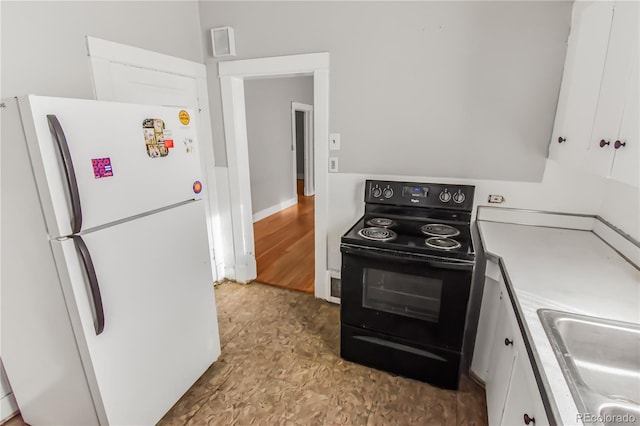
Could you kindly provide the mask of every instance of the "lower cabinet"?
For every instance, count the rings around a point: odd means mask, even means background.
[[[495,272],[500,270],[496,262],[488,261],[486,270],[487,272],[476,341],[471,369],[474,374],[485,381],[488,419],[490,425],[545,425],[549,424],[524,342],[506,288],[504,277],[496,276]]]
[[[488,416],[489,424],[494,425],[501,424],[502,415],[516,357],[516,351],[513,344],[514,340],[513,328],[508,319],[506,308],[504,303],[500,303],[498,307],[498,314],[495,334],[492,344],[491,356],[486,386]]]
[[[501,424],[506,425],[549,425],[548,420],[537,389],[537,385],[532,373],[528,358],[526,354],[517,354],[504,406],[504,411],[502,417]]]

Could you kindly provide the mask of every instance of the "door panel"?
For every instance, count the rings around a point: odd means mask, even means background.
[[[489,369],[486,384],[487,406],[489,424],[494,425],[501,424],[504,405],[511,377],[516,356],[516,351],[513,344],[514,338],[514,334],[507,311],[507,308],[503,299],[498,307],[499,311],[496,329],[492,345],[491,358],[489,364]],[[506,339],[512,342],[507,345]]]
[[[187,106],[198,106],[197,85],[194,78],[160,71],[135,67],[111,62],[109,65],[112,81],[113,99],[119,102],[144,103],[162,105]]]
[[[627,88],[627,96],[624,108],[624,112],[619,134],[619,141],[625,144],[616,149],[613,167],[611,171],[611,177],[620,181],[636,187],[640,186],[640,172],[639,168],[640,148],[640,125],[639,118],[640,114],[638,93],[640,93],[639,78],[640,73],[638,67],[638,41],[636,40],[636,49],[633,61],[633,65]]]
[[[77,251],[71,238],[60,243],[69,273],[69,282],[75,296],[96,382],[110,424],[155,424],[219,355],[220,350],[213,285],[208,255],[203,201],[197,201],[83,235],[94,265],[104,309],[105,324],[103,333],[96,335],[92,300]]]
[[[55,114],[63,130],[76,175],[83,220],[82,231],[91,228],[198,197],[193,188],[195,181],[202,181],[194,115],[189,111],[189,120],[180,121],[179,109],[156,106],[148,106],[58,98],[28,97],[29,104],[35,127],[29,141],[31,155],[43,170],[38,181],[41,196],[50,197],[54,214],[48,215],[49,234],[56,236],[71,235],[70,217],[68,210],[70,191],[60,164],[58,148],[50,130],[47,115]],[[143,127],[146,119],[157,119],[155,128]]]

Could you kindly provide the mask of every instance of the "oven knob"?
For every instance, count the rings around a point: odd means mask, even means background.
[[[387,187],[383,192],[384,197],[388,199],[392,197],[393,195],[393,190],[389,187]]]
[[[382,190],[378,187],[376,186],[372,191],[372,196],[375,198],[379,198],[382,194]]]
[[[453,201],[458,204],[462,203],[465,199],[465,195],[459,190],[458,192],[453,195]]]
[[[441,202],[446,203],[450,201],[451,197],[451,193],[447,191],[449,190],[448,189],[444,189],[439,195],[439,198]]]

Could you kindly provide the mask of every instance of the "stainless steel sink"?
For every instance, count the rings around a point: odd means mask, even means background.
[[[579,411],[602,424],[609,425],[619,424],[632,425],[640,425],[640,325],[614,321],[553,310],[539,309],[538,313],[569,386]]]

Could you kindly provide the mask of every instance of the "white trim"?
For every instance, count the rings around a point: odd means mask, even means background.
[[[253,221],[254,223],[267,217],[280,211],[295,205],[299,202],[297,196],[290,199],[269,207],[253,214]]]
[[[106,61],[129,65],[192,77],[201,78],[206,78],[206,67],[202,64],[132,46],[113,42],[89,36],[86,37],[88,54],[92,62],[97,59],[107,60]]]
[[[569,229],[586,230],[592,230],[595,218],[592,216],[564,214],[566,213],[544,212],[529,210],[505,208],[489,206],[478,206],[476,220],[487,221],[511,223],[524,225],[565,228]]]
[[[603,240],[626,258],[637,267],[640,267],[640,249],[632,242],[613,229],[599,218],[596,218],[593,225],[592,232],[599,236]]]
[[[295,113],[299,111],[303,112],[304,122],[304,150],[303,148],[304,164],[303,176],[304,184],[304,196],[314,196],[314,189],[313,178],[314,172],[313,157],[313,106],[297,102],[291,102],[292,139],[293,155],[294,185],[293,191],[297,196],[297,184],[296,180],[300,178],[297,172],[297,141],[296,120]]]
[[[256,268],[252,222],[247,139],[243,79],[274,76],[289,76],[310,75],[314,76],[314,145],[315,187],[316,191],[314,220],[315,226],[315,297],[328,300],[330,296],[330,276],[327,268],[328,196],[328,166],[329,102],[329,52],[278,57],[219,62],[218,66],[221,88],[223,116],[229,175],[232,220],[236,266],[236,281],[247,282],[256,278]]]
[[[204,196],[207,200],[206,206],[207,226],[209,234],[211,263],[214,281],[218,281],[224,277],[225,267],[222,254],[224,250],[223,241],[216,236],[221,235],[221,224],[219,220],[217,185],[215,177],[215,166],[206,70],[206,65],[171,56],[131,46],[87,36],[86,40],[91,69],[93,89],[95,98],[100,100],[117,101],[111,76],[111,64],[115,63],[194,78],[196,82],[199,104],[193,106],[199,108],[199,120],[198,131],[200,141],[208,141],[199,145],[202,151],[201,160],[202,167],[205,177]]]
[[[9,393],[5,395],[0,399],[0,422],[3,422],[11,417],[18,412],[18,407],[13,393]]]
[[[329,71],[329,52],[315,53],[285,56],[218,62],[219,77],[236,77],[245,79],[252,78],[261,78],[275,76],[284,77],[289,76],[312,75],[316,72],[322,70]]]

